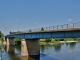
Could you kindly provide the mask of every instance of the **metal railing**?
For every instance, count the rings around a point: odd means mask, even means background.
[[[35,32],[39,32],[50,31],[55,31],[67,29],[65,30],[69,29],[74,28],[80,28],[80,22],[77,23],[73,23],[69,24],[59,25],[55,26],[45,27],[34,29],[27,30],[23,31],[19,31],[23,33]]]

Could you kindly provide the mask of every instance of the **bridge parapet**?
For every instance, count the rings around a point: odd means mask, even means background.
[[[9,34],[12,38],[13,35],[14,38],[13,34],[17,34],[28,33],[32,33],[39,32],[37,33],[42,32],[50,32],[63,31],[67,31],[80,30],[80,22],[76,23],[73,23],[69,24],[59,25],[55,26],[45,27],[34,29],[33,29],[22,31],[15,32],[11,34]],[[12,35],[12,36],[11,36],[11,35]]]

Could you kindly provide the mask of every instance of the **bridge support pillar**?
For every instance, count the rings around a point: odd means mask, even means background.
[[[39,55],[40,53],[40,48],[39,43],[39,39],[32,39],[30,40],[26,40],[28,52],[29,55]]]
[[[14,38],[9,38],[9,44],[11,45],[15,45],[15,41]]]
[[[4,45],[6,42],[6,45],[15,45],[15,41],[14,38],[6,38],[4,42]]]
[[[3,45],[6,45],[6,39],[7,38],[3,37]]]
[[[10,45],[9,40],[9,38],[6,38],[6,45]]]
[[[40,53],[39,40],[38,39],[32,40],[34,39],[28,40],[22,39],[21,46],[21,54],[22,56],[33,55],[39,55]]]
[[[27,40],[23,39],[21,41],[21,55],[24,56],[28,56],[28,52],[27,48],[26,41]]]

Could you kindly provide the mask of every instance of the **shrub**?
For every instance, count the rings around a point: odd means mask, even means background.
[[[45,39],[40,39],[40,42],[45,42]]]
[[[52,39],[50,38],[48,38],[44,41],[47,42],[51,42]]]

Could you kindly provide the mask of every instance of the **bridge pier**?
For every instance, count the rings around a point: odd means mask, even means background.
[[[23,56],[27,56],[28,55],[28,51],[26,43],[26,41],[27,40],[23,39],[21,41],[21,55]]]
[[[8,38],[9,44],[11,45],[15,45],[15,41],[14,38]]]
[[[6,41],[4,36],[3,39],[3,45],[6,45]]]
[[[39,40],[38,39],[34,39],[28,40],[22,39],[21,42],[21,54],[22,56],[35,55],[39,55],[40,53]]]
[[[8,45],[4,46],[7,48],[5,49],[8,54],[9,50],[10,46]]]
[[[4,36],[3,40],[3,44],[6,45],[15,45],[15,41],[14,38],[5,38]]]

